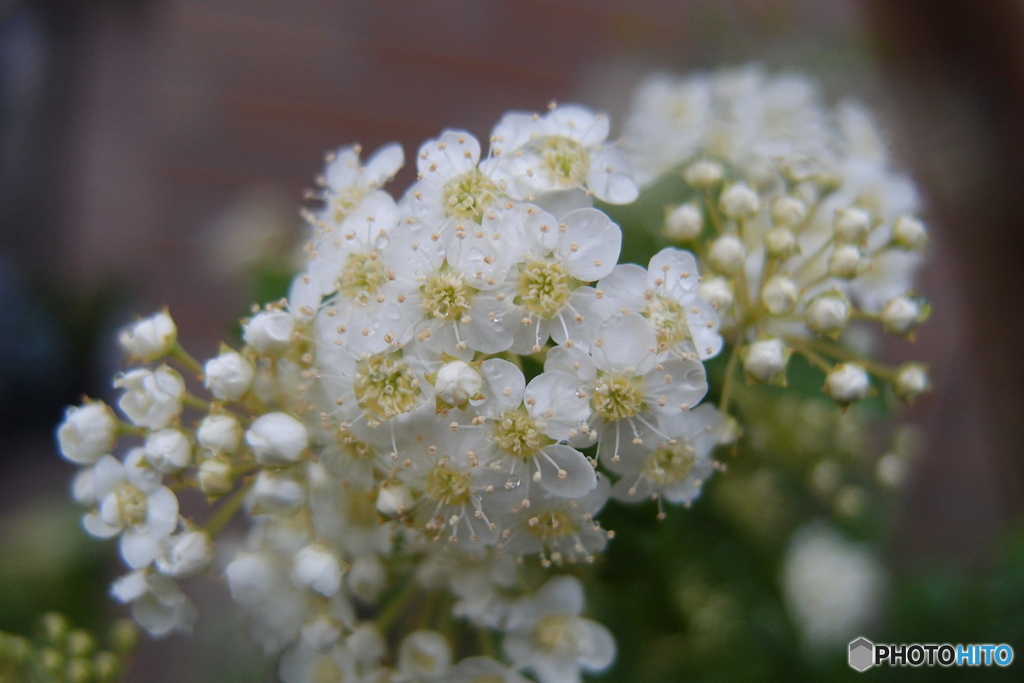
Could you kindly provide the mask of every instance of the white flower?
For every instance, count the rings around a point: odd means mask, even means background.
[[[425,630],[419,630],[407,635],[399,647],[398,658],[398,672],[409,680],[413,680],[423,676],[433,677],[446,673],[451,663],[451,648],[446,638],[441,634],[435,631]]]
[[[276,412],[262,415],[256,419],[246,433],[246,442],[252,449],[258,463],[270,465],[282,465],[298,461],[309,444],[309,437],[305,426],[299,420],[285,413]]]
[[[243,329],[243,337],[247,344],[261,355],[271,355],[281,353],[288,349],[292,342],[295,328],[295,319],[289,312],[276,310],[262,312],[252,317]]]
[[[580,670],[593,673],[603,671],[615,660],[616,646],[613,637],[604,626],[594,621],[580,617],[584,603],[582,587],[577,579],[568,576],[550,579],[538,592],[536,596],[523,598],[514,606],[509,622],[508,632],[503,643],[505,652],[517,667],[531,669],[542,683],[574,683],[579,681]]]
[[[506,181],[508,193],[518,199],[533,200],[539,192],[585,188],[600,200],[615,204],[629,204],[637,198],[638,191],[626,158],[616,146],[605,144],[610,129],[606,114],[593,112],[583,107],[570,105],[557,107],[544,116],[516,113],[507,113],[495,127],[491,136],[492,154],[499,159],[496,176]]]
[[[763,382],[768,382],[784,371],[790,354],[791,353],[779,339],[772,338],[755,341],[746,348],[746,355],[744,359],[744,370],[752,377]]]
[[[145,362],[167,355],[173,348],[177,341],[177,327],[168,312],[164,310],[148,318],[143,319],[129,326],[119,333],[119,343],[132,357]]]
[[[317,180],[322,189],[317,195],[325,204],[323,209],[315,213],[317,221],[324,224],[338,224],[371,192],[379,189],[394,176],[404,164],[404,151],[399,143],[389,143],[380,148],[363,164],[360,159],[361,146],[355,145],[340,148],[327,155],[327,162],[322,177]]]
[[[205,385],[216,398],[226,401],[236,401],[242,398],[249,390],[255,376],[255,368],[240,354],[236,352],[229,352],[207,361],[205,368],[204,379]]]
[[[438,398],[450,405],[464,407],[470,399],[478,395],[483,382],[479,371],[462,361],[453,361],[446,364],[438,371],[435,383],[435,390]]]
[[[178,502],[174,493],[162,485],[160,474],[149,468],[144,461],[145,454],[143,448],[135,448],[129,452],[123,464],[111,455],[102,456],[93,468],[93,483],[94,497],[99,503],[98,511],[88,513],[83,519],[83,525],[91,535],[101,538],[110,538],[120,533],[120,551],[126,563],[134,569],[145,567],[159,555],[161,542],[172,533],[178,523]]]
[[[126,390],[117,404],[134,424],[153,430],[158,430],[168,426],[172,420],[180,415],[182,408],[182,400],[185,394],[185,383],[177,372],[170,368],[163,366],[154,371],[147,369],[137,369],[124,374],[114,380],[114,387]]]
[[[60,449],[65,458],[79,465],[89,465],[95,463],[98,458],[112,449],[116,441],[118,427],[116,417],[108,406],[103,401],[87,401],[79,407],[69,406],[65,411],[64,421],[58,426],[57,435]]]
[[[146,459],[154,469],[161,473],[168,474],[176,473],[188,466],[191,460],[192,452],[191,444],[182,429],[166,428],[152,433],[146,437],[145,446]]]
[[[527,679],[513,669],[489,657],[481,656],[475,656],[463,659],[445,673],[445,680],[449,683],[529,683]]]
[[[870,388],[870,381],[867,373],[863,367],[854,363],[843,363],[838,365],[826,376],[825,391],[838,403],[845,405],[864,398]]]
[[[162,574],[178,578],[184,578],[200,573],[210,566],[214,558],[215,550],[214,543],[207,532],[200,530],[187,530],[166,539],[164,552],[156,558],[156,567]]]
[[[150,572],[144,569],[140,569],[116,580],[111,587],[111,594],[122,603],[130,603],[132,607],[132,617],[153,637],[162,637],[176,631],[190,633],[198,612],[173,579]]]
[[[356,557],[346,574],[346,583],[352,593],[364,601],[371,603],[375,602],[387,584],[388,575],[385,568],[375,555]]]
[[[843,646],[874,618],[881,608],[885,579],[885,573],[877,556],[868,548],[848,541],[833,529],[821,523],[811,523],[798,530],[790,540],[784,563],[782,582],[786,606],[798,626],[806,646],[812,649],[822,649]]]
[[[340,588],[342,569],[338,559],[335,555],[322,546],[318,545],[310,545],[303,548],[296,553],[290,577],[296,586],[309,588],[326,597],[334,595]]]
[[[237,418],[229,414],[210,414],[201,421],[196,432],[196,437],[199,444],[215,454],[222,453],[232,453],[238,449],[242,436],[242,428]]]

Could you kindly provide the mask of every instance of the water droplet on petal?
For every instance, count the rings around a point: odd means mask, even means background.
[[[382,232],[374,241],[374,246],[378,249],[382,249],[386,248],[389,244],[389,239],[386,234]]]
[[[506,482],[506,488],[510,490],[517,488],[522,484],[521,479],[517,476],[510,476]]]

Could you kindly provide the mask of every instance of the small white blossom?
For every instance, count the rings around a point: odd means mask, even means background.
[[[201,446],[215,454],[222,453],[233,453],[238,449],[242,436],[242,428],[237,418],[229,414],[210,414],[200,422],[196,432],[197,441]]]
[[[232,467],[230,463],[216,458],[210,458],[200,463],[198,474],[200,488],[207,496],[215,496],[222,495],[231,491],[234,485],[234,478],[232,474]]]
[[[720,199],[721,209],[726,216],[737,220],[749,218],[756,214],[761,209],[761,201],[756,191],[744,183],[740,182],[731,185],[722,192]]]
[[[171,578],[150,572],[144,569],[139,569],[115,581],[111,587],[111,593],[120,603],[131,604],[133,619],[151,635],[155,637],[163,637],[175,631],[190,633],[198,615],[194,606]]]
[[[291,579],[297,586],[309,588],[326,597],[334,595],[340,588],[342,569],[337,557],[325,548],[319,545],[310,545],[303,548],[296,553],[291,573]]]
[[[309,445],[309,438],[306,428],[300,421],[288,414],[278,412],[263,415],[256,419],[246,433],[246,441],[252,450],[258,463],[273,465],[280,465],[296,462]]]
[[[306,488],[293,472],[272,472],[264,470],[258,474],[252,491],[253,509],[253,514],[275,514],[286,515],[291,514],[298,510],[306,501]]]
[[[729,234],[716,239],[712,244],[708,254],[708,262],[714,270],[728,276],[734,275],[743,267],[747,254],[746,250],[739,239]]]
[[[463,361],[454,361],[446,364],[438,371],[435,383],[435,388],[438,398],[452,406],[465,406],[470,399],[477,396],[483,384],[483,380],[478,371]]]
[[[288,349],[292,342],[295,328],[295,319],[290,313],[283,311],[266,311],[257,314],[244,326],[243,337],[247,344],[260,354],[265,355],[278,354]]]
[[[772,218],[777,226],[786,227],[795,227],[800,225],[805,220],[807,213],[807,208],[805,203],[798,198],[790,195],[784,195],[777,198],[772,202],[771,211]]]
[[[200,573],[210,566],[213,561],[215,552],[213,541],[205,531],[199,530],[187,530],[166,539],[164,553],[156,558],[155,565],[162,574],[177,578],[185,578]]]
[[[762,300],[768,312],[773,315],[784,315],[792,312],[795,307],[800,293],[796,283],[784,276],[775,276],[766,282],[761,292]]]
[[[114,387],[126,390],[117,404],[134,424],[153,430],[158,430],[168,426],[182,412],[182,400],[185,394],[185,384],[179,373],[168,367],[163,366],[154,371],[147,369],[137,369],[124,374],[115,379]]]
[[[864,265],[864,259],[860,250],[857,246],[850,244],[841,244],[834,248],[829,258],[828,265],[828,269],[830,274],[836,277],[844,279],[855,278],[862,269]]]
[[[671,210],[665,218],[665,235],[670,239],[678,241],[684,241],[696,239],[701,233],[704,226],[703,213],[694,201],[679,205]]]
[[[86,401],[82,406],[69,406],[65,411],[64,421],[58,426],[57,435],[61,453],[70,461],[80,465],[89,465],[95,463],[98,458],[112,449],[116,440],[118,427],[116,418],[110,408],[101,401]]]
[[[904,215],[899,217],[893,225],[892,232],[892,237],[894,242],[901,247],[911,250],[921,250],[926,243],[928,238],[927,230],[921,221],[913,217]]]
[[[145,451],[146,459],[154,469],[161,473],[168,474],[176,473],[189,465],[192,454],[192,448],[188,438],[182,430],[173,428],[166,428],[147,435],[145,443]]]
[[[931,383],[925,366],[919,363],[906,363],[898,369],[894,387],[897,395],[907,401],[912,402],[922,395],[930,390]]]
[[[424,630],[419,630],[407,635],[399,647],[398,658],[398,669],[400,674],[410,680],[425,676],[429,677],[438,676],[446,673],[451,664],[451,647],[445,637],[436,631]]]
[[[829,292],[821,295],[813,299],[808,305],[806,311],[807,327],[814,332],[825,335],[838,335],[846,326],[850,319],[851,309],[849,302],[840,292]]]
[[[755,341],[746,348],[746,355],[744,359],[744,369],[748,375],[763,382],[768,382],[784,371],[791,351],[778,339],[773,338]]]
[[[119,343],[132,357],[144,362],[150,361],[166,355],[172,350],[177,341],[177,327],[168,312],[165,310],[141,320],[125,328],[119,335]]]
[[[910,332],[927,317],[927,309],[921,305],[919,300],[909,296],[899,296],[889,301],[881,313],[881,321],[886,331],[892,334],[905,335]]]
[[[866,211],[856,208],[844,208],[836,210],[833,223],[833,227],[837,241],[841,243],[845,243],[862,245],[866,242],[872,226],[871,217]]]
[[[862,366],[854,363],[843,363],[838,365],[826,376],[825,391],[838,403],[845,405],[864,398],[870,388],[870,381],[867,373]]]
[[[205,385],[216,398],[226,401],[236,401],[242,398],[248,391],[252,385],[255,374],[255,367],[240,354],[236,352],[228,352],[206,362],[204,378]]]

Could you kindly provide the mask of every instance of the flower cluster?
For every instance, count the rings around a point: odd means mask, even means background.
[[[612,536],[595,517],[610,498],[624,502],[690,503],[716,468],[713,451],[736,435],[734,420],[702,401],[709,389],[703,362],[721,353],[724,335],[753,380],[777,380],[794,349],[827,368],[826,392],[845,405],[868,393],[868,371],[889,380],[886,369],[847,357],[840,335],[853,317],[877,317],[889,332],[908,335],[928,311],[906,284],[925,234],[893,177],[861,111],[849,108],[833,122],[798,82],[770,82],[747,72],[685,82],[657,80],[644,85],[629,123],[630,145],[609,141],[608,117],[578,106],[554,106],[545,114],[509,113],[494,127],[487,155],[471,132],[447,129],[416,153],[417,181],[397,200],[383,188],[405,162],[401,146],[388,144],[363,162],[355,145],[330,153],[307,210],[307,261],[285,299],[256,308],[243,323],[243,343],[199,364],[182,346],[166,310],[129,327],[119,341],[138,364],[116,378],[119,414],[99,400],[70,408],[57,434],[64,457],[81,466],[73,495],[88,507],[84,527],[97,538],[117,537],[129,572],[111,591],[154,636],[190,628],[198,613],[177,582],[211,567],[219,549],[214,540],[235,516],[246,518],[245,539],[218,563],[259,644],[279,656],[282,680],[521,681],[523,672],[545,683],[579,680],[580,671],[603,671],[615,657],[615,643],[606,628],[586,618],[577,566],[593,562]],[[633,202],[640,194],[631,166],[644,184],[669,169],[684,168],[686,198],[666,218],[666,232],[693,250],[665,247],[642,265],[619,263],[623,231],[600,207]],[[215,508],[201,525],[180,514],[178,492],[201,490]],[[914,365],[894,379],[903,395],[924,391],[928,378]],[[478,632],[472,640],[442,626],[452,617]],[[721,392],[721,408],[729,408],[730,376]],[[917,392],[907,390],[910,369],[917,373]]]

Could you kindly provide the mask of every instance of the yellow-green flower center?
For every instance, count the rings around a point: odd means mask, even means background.
[[[422,288],[422,306],[428,315],[438,320],[444,321],[451,320],[459,320],[468,309],[471,298],[476,290],[465,283],[462,275],[448,270],[444,270],[432,276]]]
[[[544,542],[561,539],[579,531],[579,527],[564,508],[555,508],[537,514],[530,518],[527,525],[527,531]]]
[[[518,302],[530,312],[545,319],[550,319],[562,310],[573,290],[571,277],[559,262],[543,260],[530,262],[522,269],[518,289]]]
[[[449,505],[460,505],[469,499],[470,474],[450,467],[443,460],[429,472],[426,478],[426,486],[425,491],[427,496],[441,503]]]
[[[677,302],[657,294],[646,308],[644,314],[651,323],[655,331],[657,339],[660,345],[671,347],[680,342],[685,341],[691,338],[684,308]]]
[[[576,645],[576,637],[573,617],[562,614],[553,614],[541,618],[534,627],[532,635],[533,642],[544,652],[551,654],[572,652]]]
[[[672,485],[683,481],[689,474],[696,460],[694,449],[688,443],[681,442],[674,444],[664,444],[657,449],[647,458],[642,470],[642,475],[653,484],[660,486]]]
[[[479,222],[484,213],[496,200],[500,195],[500,188],[478,169],[474,169],[450,179],[443,187],[443,197],[446,214],[450,218],[467,219]]]
[[[594,410],[603,418],[608,421],[614,421],[635,416],[646,408],[643,398],[643,387],[638,379],[614,375],[604,375],[599,380],[593,391],[593,402]]]
[[[322,654],[317,657],[316,663],[312,668],[310,675],[310,680],[314,683],[343,683],[345,678],[341,665],[328,654]]]
[[[146,521],[148,508],[146,495],[137,487],[127,482],[121,482],[115,490],[115,496],[121,517],[128,525],[135,526],[141,525]]]
[[[574,187],[584,184],[589,172],[590,162],[588,152],[579,142],[564,136],[548,136],[537,141],[544,167],[557,185],[564,187]]]
[[[534,420],[529,414],[521,410],[512,410],[504,412],[494,423],[490,435],[491,440],[506,452],[524,459],[528,459],[536,456],[542,442],[542,436],[538,431]]]
[[[373,356],[359,363],[354,381],[354,391],[356,399],[366,415],[382,422],[412,410],[417,406],[422,392],[416,379],[406,363],[402,361],[400,353]]]
[[[378,260],[376,252],[349,254],[338,280],[338,289],[340,293],[362,304],[368,303],[375,297],[379,290],[387,281],[387,276],[384,269]]]

